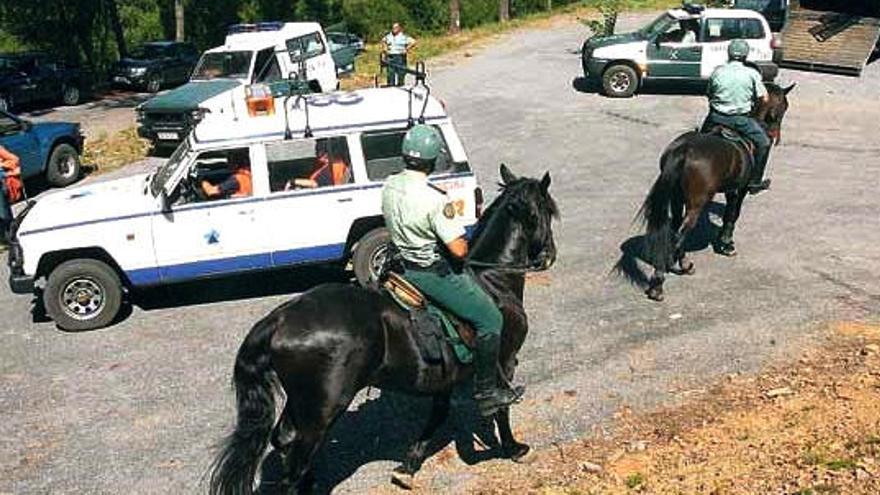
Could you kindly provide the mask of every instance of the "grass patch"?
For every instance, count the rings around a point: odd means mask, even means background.
[[[630,489],[635,489],[645,484],[645,476],[641,473],[633,473],[628,476],[625,481],[626,487]]]
[[[549,12],[540,12],[513,19],[505,23],[491,23],[463,30],[457,34],[428,35],[418,36],[418,45],[409,58],[410,65],[467,48],[474,48],[498,35],[524,28],[535,28],[552,19],[561,16],[598,16],[597,11],[590,6],[593,2],[585,1],[580,3],[567,5]],[[373,86],[376,76],[380,77],[379,84],[384,84],[385,73],[380,71],[379,63],[380,43],[368,43],[366,51],[357,58],[355,73],[341,82],[342,89],[349,90]],[[681,1],[663,0],[629,0],[627,10],[647,10],[662,9],[680,6]]]
[[[856,468],[857,464],[855,460],[851,459],[835,459],[825,463],[825,467],[832,471],[845,470],[851,470]]]
[[[86,140],[83,155],[83,162],[88,166],[93,167],[92,175],[96,175],[106,173],[131,163],[145,158],[150,149],[149,142],[138,137],[135,128],[130,128],[113,134],[103,134],[96,138]]]

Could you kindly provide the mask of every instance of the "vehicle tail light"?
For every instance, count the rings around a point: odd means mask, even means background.
[[[483,212],[484,198],[482,189],[480,187],[476,187],[474,192],[475,194],[475,215],[478,220],[481,217]]]
[[[778,49],[782,47],[782,40],[780,34],[777,33],[773,33],[771,40],[771,44],[770,45],[772,49]]]
[[[267,116],[275,115],[275,104],[273,95],[270,87],[264,84],[249,85],[245,89],[245,96],[249,117]]]

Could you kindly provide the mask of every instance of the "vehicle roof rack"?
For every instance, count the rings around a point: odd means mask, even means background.
[[[425,115],[431,93],[431,89],[427,82],[427,75],[426,66],[423,61],[417,62],[414,68],[389,62],[385,54],[380,55],[380,68],[387,70],[392,69],[414,76],[416,82],[411,86],[403,88],[408,92],[408,115],[407,128],[413,127],[416,123],[423,124],[426,122]],[[424,95],[424,101],[418,117],[413,117],[413,108],[416,90],[421,90]],[[379,75],[375,75],[374,86],[379,87],[378,79]]]

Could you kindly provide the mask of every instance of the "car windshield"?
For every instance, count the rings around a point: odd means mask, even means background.
[[[153,176],[150,185],[150,191],[155,198],[160,194],[166,183],[176,172],[183,163],[190,150],[189,139],[185,139],[178,147],[165,164],[161,166]]]
[[[643,37],[647,39],[653,38],[660,34],[667,32],[673,25],[678,25],[678,20],[668,14],[663,14],[646,26],[639,30]]]
[[[136,59],[154,59],[166,57],[168,51],[167,47],[155,45],[142,45],[137,47],[130,52],[130,57]]]
[[[253,55],[253,51],[232,51],[228,52],[218,52],[206,53],[201,59],[194,73],[192,79],[197,80],[208,80],[218,78],[225,78],[242,79],[247,78],[250,69],[251,61]]]

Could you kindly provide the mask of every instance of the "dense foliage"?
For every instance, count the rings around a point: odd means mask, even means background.
[[[124,50],[143,41],[174,38],[176,33],[175,14],[175,0],[0,0],[0,51],[46,50],[65,58],[83,63],[100,72],[106,70]],[[184,37],[203,49],[220,44],[229,24],[269,20],[316,20],[327,26],[339,24],[372,40],[382,35],[393,21],[402,22],[410,33],[418,34],[446,32],[450,25],[450,8],[458,3],[462,29],[498,20],[501,0],[324,0],[176,0],[184,2]],[[510,16],[516,17],[575,2],[575,0],[508,0]]]

